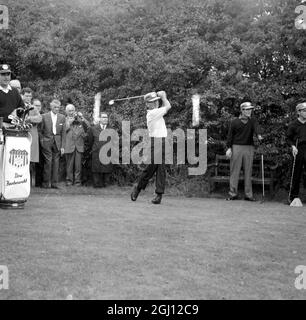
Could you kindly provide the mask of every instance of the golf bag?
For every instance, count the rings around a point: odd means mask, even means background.
[[[0,144],[0,208],[17,208],[22,209],[30,194],[30,160],[31,140],[31,136],[27,131],[23,131],[11,129],[6,129],[4,132],[4,144]]]

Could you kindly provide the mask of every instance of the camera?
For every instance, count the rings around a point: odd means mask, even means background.
[[[74,121],[79,122],[81,122],[83,117],[82,113],[78,112],[75,112],[74,115]]]

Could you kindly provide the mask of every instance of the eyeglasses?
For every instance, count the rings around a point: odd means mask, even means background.
[[[0,75],[5,76],[10,76],[12,74],[9,72],[5,73],[0,73]]]

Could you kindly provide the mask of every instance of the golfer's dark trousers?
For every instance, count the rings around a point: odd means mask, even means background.
[[[57,186],[58,180],[59,164],[60,154],[60,150],[58,150],[54,137],[51,141],[45,142],[43,147],[42,148],[42,152],[44,160],[43,177],[43,181],[42,186],[45,187],[50,187],[50,183],[51,181],[51,186]]]
[[[306,143],[302,143],[298,145],[298,153],[296,156],[295,164],[294,168],[292,186],[290,198],[293,199],[297,197],[299,197],[299,190],[301,177],[303,173],[303,169],[306,168]]]
[[[164,139],[162,139],[162,150],[160,150],[162,153],[162,163],[154,163],[154,138],[151,138],[151,161],[152,163],[148,165],[147,166],[142,173],[138,181],[137,188],[140,190],[145,190],[146,187],[149,181],[154,175],[156,172],[156,184],[155,193],[158,194],[163,194],[165,190],[166,176],[166,172],[164,146]]]

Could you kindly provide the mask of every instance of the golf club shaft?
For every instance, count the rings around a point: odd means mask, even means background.
[[[290,186],[288,198],[289,202],[290,202],[291,193],[292,189],[293,180],[295,165],[296,160],[296,156],[295,154],[293,164],[291,177],[290,182]],[[296,145],[296,149],[298,144],[298,140],[297,138]]]
[[[139,95],[141,96],[135,96],[123,98],[115,99],[111,100],[115,102],[116,101],[120,101],[134,99],[141,98],[145,96],[143,95]]]
[[[264,157],[262,153],[261,157],[262,171],[262,190],[263,200],[265,197],[265,188],[264,173]]]

